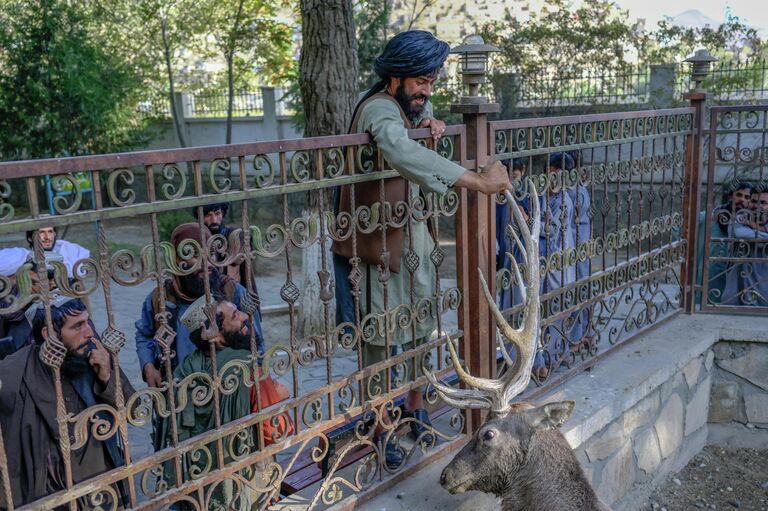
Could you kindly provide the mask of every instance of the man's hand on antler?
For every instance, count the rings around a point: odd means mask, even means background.
[[[487,194],[492,194],[502,192],[505,190],[513,191],[513,186],[510,182],[506,167],[498,161],[492,163],[481,168],[480,172],[467,171],[459,177],[455,184],[457,186],[481,192]]]

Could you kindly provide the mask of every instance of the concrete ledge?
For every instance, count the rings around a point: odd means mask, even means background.
[[[576,401],[576,411],[562,430],[574,450],[658,387],[684,368],[691,359],[703,353],[719,340],[761,342],[768,342],[768,318],[744,316],[721,316],[697,314],[692,316],[679,315],[624,347],[616,353],[597,364],[589,371],[575,377],[536,400],[543,403],[555,400],[570,399]]]

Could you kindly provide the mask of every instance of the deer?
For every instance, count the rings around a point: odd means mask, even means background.
[[[471,376],[462,366],[451,337],[446,342],[457,376],[466,388],[456,388],[440,383],[431,371],[424,373],[443,401],[456,408],[489,410],[488,418],[441,473],[440,485],[452,494],[473,490],[494,494],[501,498],[503,511],[610,511],[609,507],[599,499],[565,438],[558,428],[570,418],[575,405],[574,401],[553,402],[538,406],[523,402],[513,404],[512,400],[529,385],[540,329],[539,293],[540,287],[539,264],[540,204],[533,181],[529,179],[531,214],[531,227],[527,222],[510,192],[506,192],[520,236],[509,225],[507,230],[522,254],[522,265],[511,259],[516,282],[524,304],[523,317],[519,328],[514,328],[506,321],[489,290],[482,271],[478,270],[481,286],[493,317],[503,337],[515,347],[516,357],[511,356],[504,342],[499,342],[501,353],[508,369],[496,380]]]

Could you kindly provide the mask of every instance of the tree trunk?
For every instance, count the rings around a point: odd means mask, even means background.
[[[172,53],[167,33],[166,20],[162,20],[161,23],[164,57],[169,85],[169,94],[171,113],[174,126],[181,147],[187,147],[187,143],[182,131],[181,124],[179,117],[179,108],[176,103],[174,82],[173,78]]]
[[[226,125],[226,133],[225,144],[232,144],[232,118],[233,112],[234,90],[234,66],[233,62],[234,58],[234,54],[228,54],[227,59],[228,94]]]
[[[299,82],[305,116],[305,137],[342,134],[346,133],[357,98],[357,80],[358,70],[357,47],[351,0],[301,0],[302,30],[302,48],[300,62]],[[299,330],[297,334],[302,337],[323,332],[325,324],[324,304],[320,298],[320,278],[322,255],[320,246],[317,242],[304,251],[302,269],[302,293],[299,303]],[[308,195],[308,215],[312,223],[319,226],[318,216],[320,193],[311,191]],[[326,237],[326,271],[333,275],[332,259],[329,252],[330,239]],[[326,194],[323,198],[325,209],[331,208],[330,195]],[[334,318],[333,305],[331,301],[329,311],[330,319]]]

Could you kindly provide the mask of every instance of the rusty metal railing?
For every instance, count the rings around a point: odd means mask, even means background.
[[[35,351],[51,371],[51,392],[56,391],[60,484],[32,502],[17,493],[18,475],[0,450],[3,507],[208,508],[228,494],[236,507],[279,498],[288,475],[324,463],[323,478],[313,488],[304,505],[316,509],[362,490],[391,472],[403,472],[385,464],[375,434],[377,422],[392,436],[395,429],[415,419],[399,417],[395,401],[410,389],[427,383],[424,377],[406,378],[408,370],[424,359],[441,375],[448,371],[443,355],[445,316],[458,308],[462,297],[454,282],[441,280],[441,263],[456,256],[446,253],[440,242],[447,241],[459,198],[454,191],[440,197],[428,192],[383,209],[353,204],[353,214],[334,214],[331,192],[342,185],[381,182],[398,174],[388,168],[367,134],[0,164],[0,231],[8,239],[15,234],[51,226],[93,238],[93,256],[76,262],[68,280],[65,265],[56,266],[54,280],[41,279],[39,286],[24,285],[29,264],[12,277],[1,278],[6,315],[21,311],[35,301],[43,301],[47,312],[47,332],[55,332],[48,305],[56,293],[89,300],[98,335],[111,354],[112,370],[118,375],[123,360],[133,360],[129,376],[137,390],[117,389],[117,399],[111,404],[73,410],[65,402],[61,386],[69,385],[60,369],[69,350],[54,334]],[[260,285],[261,298],[288,303],[288,321],[281,328],[263,324],[266,345],[261,352],[254,333],[249,350],[238,359],[217,367],[217,350],[211,350],[212,367],[181,379],[172,370],[183,362],[174,360],[176,334],[168,280],[202,273],[223,273],[232,264],[243,265],[257,279],[244,279],[251,322],[260,320],[253,302]],[[339,326],[332,320],[333,270],[327,249],[333,241],[396,223],[407,230],[428,223],[435,240],[431,259],[414,262],[402,271],[412,275],[426,265],[432,267],[434,294],[412,297],[411,303],[393,304],[386,315],[374,312]],[[138,320],[145,295],[159,294],[153,327],[164,382],[160,387],[145,387],[131,353],[132,321]],[[322,328],[303,337],[296,332],[296,304],[302,285],[296,268],[302,249],[319,244],[323,258],[314,277],[322,302]],[[174,247],[163,230],[168,222],[194,221],[204,232],[203,206],[227,201],[236,210],[235,230],[227,238],[215,234],[203,244],[192,241]],[[420,345],[363,367],[361,348],[370,336],[381,333],[390,340],[396,330],[410,336],[417,326],[436,324],[433,334]],[[117,438],[126,461],[95,478],[76,480],[77,459],[91,437],[102,443]],[[409,459],[443,448],[461,431],[461,415],[454,411],[432,433],[440,444],[401,442]],[[467,166],[464,155],[464,126],[450,126],[434,150]],[[221,404],[238,389],[253,389],[254,411],[232,419],[224,416]],[[254,383],[271,377],[290,388],[290,398],[270,407],[259,406],[261,386]],[[209,407],[212,428],[192,438],[183,433],[184,411]],[[38,180],[49,175],[57,193],[53,204],[56,216],[43,215]],[[72,175],[76,171],[92,174],[95,197],[93,208],[84,203]],[[343,445],[330,438],[335,428],[356,420],[358,424]],[[134,224],[148,242],[125,249],[126,234]],[[292,432],[285,428],[265,439],[264,426],[288,419]],[[38,239],[33,258],[44,276],[47,262]],[[309,193],[318,206],[314,218],[301,210]],[[165,436],[156,452],[142,440],[151,434]],[[214,288],[205,278],[204,293],[209,304],[214,300]],[[412,130],[412,137],[431,140],[428,130]],[[126,300],[133,300],[133,317],[125,318]],[[390,276],[380,268],[373,277],[385,282]],[[392,422],[382,419],[387,409],[395,412]],[[164,421],[166,434],[151,423]],[[339,471],[351,461],[352,474]]]
[[[540,245],[542,281],[542,343],[534,368],[534,379],[542,382],[552,377],[560,367],[584,366],[593,363],[600,355],[679,310],[683,286],[679,270],[686,257],[686,241],[681,237],[684,215],[686,145],[694,129],[692,107],[653,111],[492,122],[491,132],[496,158],[515,161],[525,174],[535,178],[545,212]],[[514,292],[515,276],[510,270],[509,258],[518,257],[512,232],[504,232],[501,245],[511,249],[498,267],[497,282],[508,317],[513,321],[522,304]],[[516,196],[523,206],[529,197],[523,181],[518,178]]]
[[[702,173],[702,189],[703,207],[699,213],[697,287],[700,291],[699,299],[702,312],[717,312],[747,314],[758,314],[768,312],[768,228],[768,105],[756,106],[719,106],[710,108],[706,135],[705,148],[707,159],[706,174]]]
[[[329,137],[0,164],[0,232],[4,244],[25,244],[25,231],[52,226],[87,245],[93,254],[70,267],[54,262],[54,279],[46,279],[45,247],[35,241],[36,282],[27,265],[12,277],[0,277],[1,314],[17,313],[36,301],[44,304],[47,332],[58,333],[49,310],[55,292],[87,300],[99,336],[110,354],[113,373],[123,369],[136,392],[118,387],[115,402],[71,410],[66,402],[67,380],[60,370],[68,350],[56,334],[36,349],[51,372],[61,476],[57,486],[27,500],[17,493],[14,462],[0,449],[0,505],[10,508],[209,509],[224,501],[236,508],[292,505],[313,509],[328,507],[351,495],[369,494],[461,444],[464,415],[443,405],[427,387],[426,406],[432,413],[434,441],[409,441],[404,434],[415,420],[401,413],[402,396],[427,384],[418,367],[431,366],[440,377],[451,378],[444,348],[447,336],[460,341],[470,370],[494,364],[495,332],[472,322],[490,323],[478,300],[477,271],[497,270],[496,288],[512,322],[519,307],[510,291],[514,278],[501,253],[499,269],[493,265],[493,208],[504,208],[465,190],[411,195],[407,201],[377,208],[353,203],[352,213],[335,212],[332,192],[347,184],[379,183],[380,203],[384,203],[385,181],[396,176],[365,134]],[[555,382],[573,368],[594,363],[604,352],[679,311],[682,288],[680,266],[688,253],[684,233],[685,169],[693,129],[693,108],[586,116],[468,123],[447,128],[444,138],[433,144],[427,130],[411,130],[411,137],[473,171],[489,158],[522,158],[546,204],[541,248],[543,337],[533,380]],[[188,276],[222,273],[234,264],[244,268],[241,308],[263,327],[264,347],[251,328],[249,348],[233,361],[219,365],[216,349],[209,350],[211,366],[180,378],[175,373],[177,321],[170,282]],[[362,265],[357,256],[350,259],[355,321],[338,324],[332,314],[334,272],[328,248],[334,240],[357,239],[359,232],[381,232],[385,250],[389,245],[385,227],[430,228],[428,257],[408,257],[402,270],[409,285],[404,303],[385,303],[385,313],[366,312],[363,278],[382,282],[385,296],[393,275],[386,265]],[[153,304],[153,336],[164,384],[147,388],[131,342],[142,305]],[[117,439],[126,462],[81,480],[72,470],[84,445]],[[319,330],[300,334],[298,299],[311,286],[316,287],[322,317]],[[205,237],[203,207],[230,202],[233,234]],[[173,225],[195,221],[201,240],[173,246],[168,237]],[[261,384],[269,377],[289,388],[289,399],[266,406]],[[255,411],[226,417],[222,405],[246,388]],[[300,281],[301,252],[317,246],[319,261],[307,284]],[[383,453],[385,439],[397,438],[407,460],[400,466],[389,466]],[[74,172],[90,173],[95,196],[93,206],[83,201]],[[40,182],[47,176],[53,183],[55,216],[46,216]],[[374,338],[384,339],[382,360],[364,365],[363,351]],[[571,152],[576,167],[544,169],[555,152]],[[207,416],[211,426],[186,436],[189,411]],[[287,315],[259,317],[256,291],[264,306],[286,304]],[[427,268],[430,293],[417,295],[414,278]],[[201,294],[214,304],[216,287],[205,277]],[[528,192],[518,181],[517,196],[522,203]],[[155,446],[148,440],[153,432],[164,439]],[[508,231],[499,240],[515,247]],[[406,347],[392,351],[397,335]],[[416,252],[406,236],[403,248]],[[588,227],[579,225],[578,218],[589,218]],[[317,215],[304,211],[314,203]],[[1,431],[9,447],[8,430]]]

